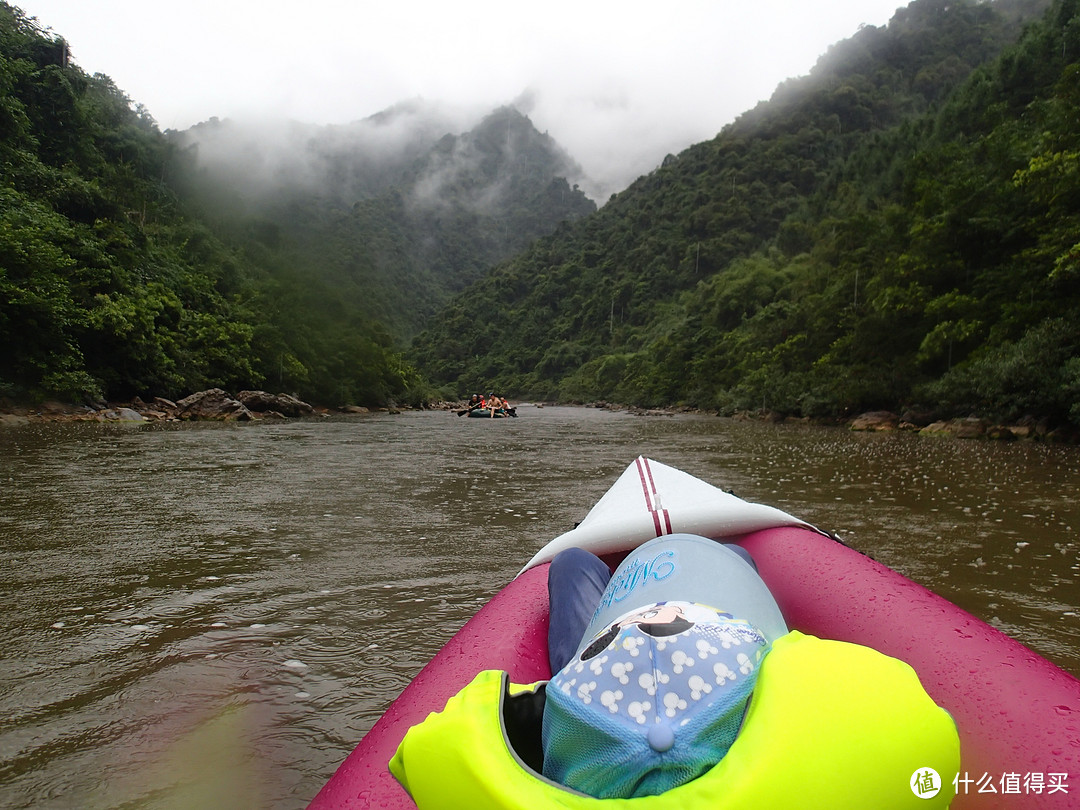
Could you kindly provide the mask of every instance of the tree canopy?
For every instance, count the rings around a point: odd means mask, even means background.
[[[1031,415],[1080,424],[1080,326],[1072,315],[1080,290],[1080,125],[1080,0],[914,0],[883,27],[865,27],[830,49],[807,76],[789,80],[713,138],[674,155],[597,209],[574,184],[575,162],[518,111],[505,107],[464,128],[420,102],[407,103],[345,128],[288,126],[284,133],[248,132],[234,122],[212,120],[185,132],[164,132],[105,75],[88,75],[71,62],[66,41],[0,0],[0,342],[0,396],[15,398],[175,397],[203,388],[273,387],[325,404],[411,402],[484,388],[543,398],[834,416],[883,407],[1008,419]]]
[[[355,140],[325,131],[305,133],[301,154],[319,161],[319,172],[301,176],[295,158],[275,186],[243,164],[231,175],[199,158],[200,135],[229,125],[212,121],[190,133],[161,133],[146,110],[126,97],[106,75],[88,75],[70,60],[67,43],[15,7],[0,1],[0,346],[0,396],[19,400],[57,397],[73,401],[158,396],[173,398],[204,388],[274,388],[324,404],[418,402],[428,395],[421,378],[399,352],[403,341],[453,292],[558,222],[596,209],[560,175],[573,172],[572,161],[515,110],[498,111],[465,135],[447,135],[438,121],[389,161],[385,154],[359,151]]]
[[[1080,19],[1077,1],[992,3],[915,0],[883,28],[868,27],[828,51],[808,76],[781,84],[771,100],[744,114],[712,140],[692,146],[608,201],[597,213],[541,239],[451,302],[415,342],[411,356],[436,382],[463,391],[486,384],[536,397],[658,406],[678,403],[725,412],[764,408],[797,415],[832,416],[883,407],[1013,419],[1029,414],[1080,424],[1080,327],[1071,316],[1080,292],[1080,248],[1077,242],[1080,80]]]

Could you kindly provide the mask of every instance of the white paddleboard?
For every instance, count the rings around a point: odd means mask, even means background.
[[[697,534],[714,539],[736,537],[764,529],[786,526],[799,526],[817,531],[814,527],[774,507],[748,502],[682,471],[639,455],[574,529],[556,537],[535,554],[522,571],[551,560],[561,551],[573,547],[580,547],[599,555],[630,550],[653,538],[675,533]]]

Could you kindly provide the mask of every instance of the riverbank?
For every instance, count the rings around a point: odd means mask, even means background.
[[[728,417],[738,421],[752,421],[776,423],[809,424],[846,427],[856,432],[912,432],[931,437],[948,437],[960,439],[984,439],[1000,441],[1026,440],[1060,444],[1080,444],[1080,431],[1069,426],[1055,426],[1047,420],[1026,417],[1013,424],[1002,424],[976,416],[940,418],[908,412],[903,414],[886,411],[866,412],[850,418],[820,419],[786,416],[776,411],[740,411]],[[648,409],[596,401],[585,406],[620,412],[625,412],[645,416],[672,416],[683,414],[716,415],[712,412],[686,407]]]
[[[197,421],[249,421],[328,416],[338,414],[363,414],[371,412],[398,412],[390,407],[371,409],[360,406],[329,408],[310,404],[288,394],[273,394],[259,390],[244,390],[234,395],[215,387],[175,401],[159,397],[147,402],[138,397],[130,400],[78,405],[56,401],[48,401],[30,405],[0,399],[0,423],[15,423],[29,421],[54,422],[73,422],[77,421],[138,423],[143,422]]]
[[[0,423],[85,421],[106,422],[159,422],[205,420],[230,421],[250,421],[380,413],[396,414],[408,410],[430,410],[457,411],[468,407],[466,402],[431,401],[421,408],[406,406],[367,407],[354,405],[331,407],[310,404],[288,394],[273,394],[263,391],[241,391],[234,396],[221,389],[210,389],[176,401],[158,397],[149,402],[139,399],[83,405],[49,401],[30,406],[0,399]],[[1068,426],[1056,426],[1045,420],[1027,417],[1012,424],[1002,424],[975,416],[940,419],[910,412],[873,411],[842,419],[818,419],[788,416],[774,411],[743,411],[727,416],[689,407],[644,408],[600,401],[585,404],[548,402],[522,403],[523,407],[566,404],[651,417],[671,417],[684,414],[708,415],[740,421],[838,426],[861,432],[912,432],[927,436],[1002,441],[1023,440],[1059,444],[1080,444],[1080,431]]]

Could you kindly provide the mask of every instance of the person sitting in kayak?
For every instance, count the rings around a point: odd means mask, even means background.
[[[564,550],[552,560],[548,576],[550,681],[514,685],[506,672],[484,670],[436,712],[408,730],[388,767],[421,810],[534,810],[545,807],[584,810],[623,806],[623,798],[641,798],[644,810],[678,810],[689,807],[804,807],[811,780],[813,806],[901,808],[915,800],[922,808],[947,808],[955,792],[946,780],[960,769],[960,741],[954,720],[928,696],[911,666],[868,647],[789,632],[783,615],[747,551],[695,535],[674,534],[648,541],[629,554],[613,573],[601,559],[577,547]],[[943,778],[927,796],[923,780],[931,769]]]
[[[659,794],[699,777],[722,759],[738,734],[755,685],[758,671],[773,639],[788,633],[781,612],[746,550],[690,535],[672,535],[643,545],[613,574],[602,560],[584,549],[569,548],[555,557],[549,570],[550,617],[549,655],[553,676],[547,687],[542,728],[543,775],[595,798],[632,798]]]

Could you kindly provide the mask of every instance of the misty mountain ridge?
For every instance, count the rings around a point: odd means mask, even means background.
[[[581,167],[546,133],[539,133],[528,118],[512,107],[503,107],[486,116],[476,127],[460,135],[446,134],[422,157],[415,162],[410,172],[412,202],[419,206],[446,206],[448,201],[463,202],[478,212],[493,213],[500,207],[511,202],[517,191],[525,191],[531,183],[548,183],[557,177],[572,183],[576,192],[583,175]],[[464,195],[456,193],[460,189]]]
[[[470,114],[416,98],[346,126],[318,126],[286,121],[251,123],[214,119],[182,132],[166,133],[177,150],[175,182],[222,234],[240,244],[261,243],[264,258],[340,295],[363,316],[384,324],[400,341],[412,336],[438,307],[489,269],[562,223],[593,212],[596,207],[570,179],[581,177],[581,168],[549,135],[538,132],[527,117],[509,105],[493,110],[469,125]]]
[[[301,192],[315,194],[344,205],[371,198],[393,187],[412,193],[417,203],[446,203],[440,199],[444,185],[504,182],[520,166],[577,184],[584,178],[581,167],[548,135],[537,132],[528,118],[509,105],[483,114],[417,98],[402,102],[361,120],[343,125],[318,125],[283,119],[243,120],[213,118],[183,131],[169,130],[165,134],[190,160],[189,170],[202,177],[201,187],[228,186],[245,209],[266,202],[266,194]],[[477,199],[499,196],[474,189]]]

